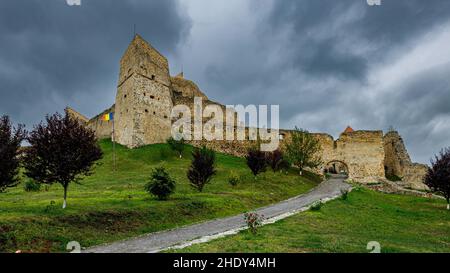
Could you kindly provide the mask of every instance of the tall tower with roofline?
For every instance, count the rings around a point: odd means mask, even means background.
[[[120,72],[116,98],[115,111],[115,137],[117,142],[128,147],[138,147],[146,144],[163,143],[171,134],[171,121],[170,116],[173,105],[168,60],[139,35],[135,35],[134,39],[128,47],[120,62]]]

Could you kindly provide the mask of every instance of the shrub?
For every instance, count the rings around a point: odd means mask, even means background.
[[[402,178],[396,175],[392,174],[386,174],[386,177],[389,181],[396,182],[402,181]]]
[[[27,192],[37,192],[41,190],[41,184],[32,179],[26,179],[24,186],[24,190]]]
[[[185,146],[184,147],[185,142],[183,138],[182,138],[179,140],[177,140],[172,137],[170,137],[167,141],[167,143],[173,151],[177,152],[179,156],[179,158],[182,158],[182,154]]]
[[[166,146],[162,146],[159,150],[159,152],[160,160],[164,161],[168,159],[171,155],[172,153]]]
[[[203,201],[188,201],[179,205],[180,211],[182,214],[187,215],[197,215],[199,212],[208,208],[208,206],[207,202]]]
[[[187,173],[188,178],[192,187],[200,192],[202,192],[205,185],[209,183],[212,177],[216,174],[215,165],[215,152],[203,146],[202,148],[194,148],[192,155],[193,156],[192,160],[191,165]]]
[[[159,200],[167,200],[170,195],[175,192],[176,183],[169,175],[163,167],[155,168],[152,172],[150,181],[145,185],[145,190],[149,193],[157,196]]]
[[[318,211],[322,208],[323,204],[322,200],[319,200],[315,202],[311,205],[310,209],[313,211]]]
[[[237,186],[239,184],[240,180],[240,178],[238,174],[234,172],[231,172],[230,177],[229,175],[228,181],[231,186]]]
[[[56,202],[52,200],[51,202],[50,200],[49,206],[48,204],[44,210],[44,212],[48,213],[52,213],[56,211],[57,211],[57,207],[55,206]]]
[[[289,170],[291,166],[291,165],[287,159],[284,159],[280,162],[279,167],[280,172],[285,171],[287,175]]]
[[[264,220],[264,216],[259,214],[255,212],[248,212],[244,214],[244,218],[247,225],[251,233],[255,235],[256,234],[259,227],[262,226],[263,220]]]
[[[11,226],[4,225],[0,225],[0,252],[5,252],[9,250],[7,249],[16,249],[17,245],[17,242],[15,234],[15,229]]]
[[[252,148],[250,149],[249,149],[247,154],[246,157],[247,166],[249,167],[255,177],[255,180],[258,174],[266,171],[267,164],[266,159],[266,154],[258,149],[256,148]]]
[[[348,199],[349,190],[345,189],[341,189],[341,199],[345,201],[346,200]]]

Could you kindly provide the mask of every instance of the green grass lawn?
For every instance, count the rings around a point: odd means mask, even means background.
[[[243,231],[236,235],[215,240],[205,244],[195,245],[185,249],[177,250],[177,252],[286,252],[369,252],[366,248],[368,242],[375,241],[381,243],[381,252],[450,252],[450,212],[445,209],[445,201],[397,195],[390,195],[359,188],[350,193],[347,200],[335,200],[326,204],[318,211],[309,211],[295,215],[273,224],[261,227],[258,234],[254,236],[247,231]]]
[[[243,159],[222,154],[217,154],[217,174],[205,188],[203,193],[195,192],[189,185],[186,174],[190,161],[192,147],[187,146],[183,158],[179,159],[165,144],[152,145],[132,150],[117,145],[117,171],[113,173],[112,162],[112,143],[106,139],[100,143],[105,154],[92,176],[86,178],[79,184],[70,185],[68,193],[68,206],[64,211],[62,207],[63,188],[58,184],[52,185],[49,189],[38,192],[25,192],[22,184],[0,195],[0,252],[10,252],[19,249],[33,252],[64,251],[68,241],[78,241],[84,247],[122,239],[137,235],[176,227],[219,217],[229,216],[286,199],[308,191],[319,183],[319,177],[309,174],[303,177],[297,176],[297,171],[292,170],[287,174],[274,173],[270,170],[255,181]],[[148,181],[152,168],[163,165],[177,182],[176,193],[167,201],[159,201],[144,191],[144,184]],[[228,178],[232,170],[242,177],[240,184],[234,188],[228,184]]]

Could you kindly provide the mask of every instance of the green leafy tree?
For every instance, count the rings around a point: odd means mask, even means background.
[[[31,146],[27,149],[24,158],[24,166],[26,170],[25,174],[29,177],[41,183],[48,184],[60,183],[63,187],[64,191],[64,197],[63,208],[65,208],[67,203],[67,191],[70,183],[73,182],[77,183],[87,176],[92,175],[92,168],[97,160],[102,159],[102,152],[97,142],[94,132],[83,125],[69,115],[66,110],[65,117],[58,114],[46,116],[46,123],[41,123],[33,128],[35,129],[27,136],[27,140]]]
[[[193,156],[191,165],[187,173],[187,176],[190,182],[192,187],[201,193],[205,185],[209,183],[212,177],[216,174],[215,163],[215,151],[208,149],[205,145],[201,148],[194,148],[192,155]]]
[[[229,178],[228,176],[228,181],[231,186],[233,186],[233,187],[238,185],[240,181],[240,177],[236,172],[232,171],[230,174]]]
[[[9,188],[17,186],[20,182],[18,175],[20,162],[19,158],[20,148],[21,143],[26,136],[26,132],[23,125],[19,125],[14,129],[8,116],[4,116],[0,118],[0,193],[5,191],[8,187]]]
[[[176,185],[176,183],[170,176],[163,167],[155,168],[152,172],[151,176],[151,180],[145,185],[145,190],[151,194],[155,195],[161,200],[167,200],[170,195],[174,193]]]
[[[24,190],[27,192],[39,192],[41,189],[41,184],[37,182],[32,179],[28,178],[24,183]]]
[[[447,202],[447,209],[450,210],[450,148],[446,148],[441,151],[439,155],[435,156],[435,159],[431,161],[432,167],[428,169],[428,171],[424,179],[424,183],[434,192],[440,194],[444,196]]]
[[[182,156],[185,146],[185,141],[182,137],[180,140],[177,140],[172,137],[169,137],[171,138],[167,139],[167,143],[173,151],[177,152],[179,156],[179,158],[182,158]]]
[[[320,156],[321,147],[318,139],[311,134],[307,131],[296,127],[292,133],[291,138],[287,141],[285,146],[286,150],[286,155],[290,163],[298,167],[301,176],[305,167],[314,168],[318,167],[322,164],[322,160]]]

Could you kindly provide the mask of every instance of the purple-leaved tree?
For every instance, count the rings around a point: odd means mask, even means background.
[[[434,192],[442,195],[446,198],[447,204],[447,209],[450,210],[450,148],[446,148],[441,151],[439,155],[436,155],[434,160],[431,161],[432,167],[428,171],[424,179],[424,183]]]
[[[25,174],[29,177],[41,183],[49,184],[60,183],[64,189],[64,196],[63,209],[67,204],[67,190],[71,182],[79,182],[83,177],[91,175],[93,166],[97,160],[101,159],[102,155],[102,151],[98,145],[97,140],[93,131],[88,129],[73,118],[66,112],[64,117],[57,113],[46,117],[46,123],[41,123],[34,128],[27,138],[30,145],[24,157]]]

